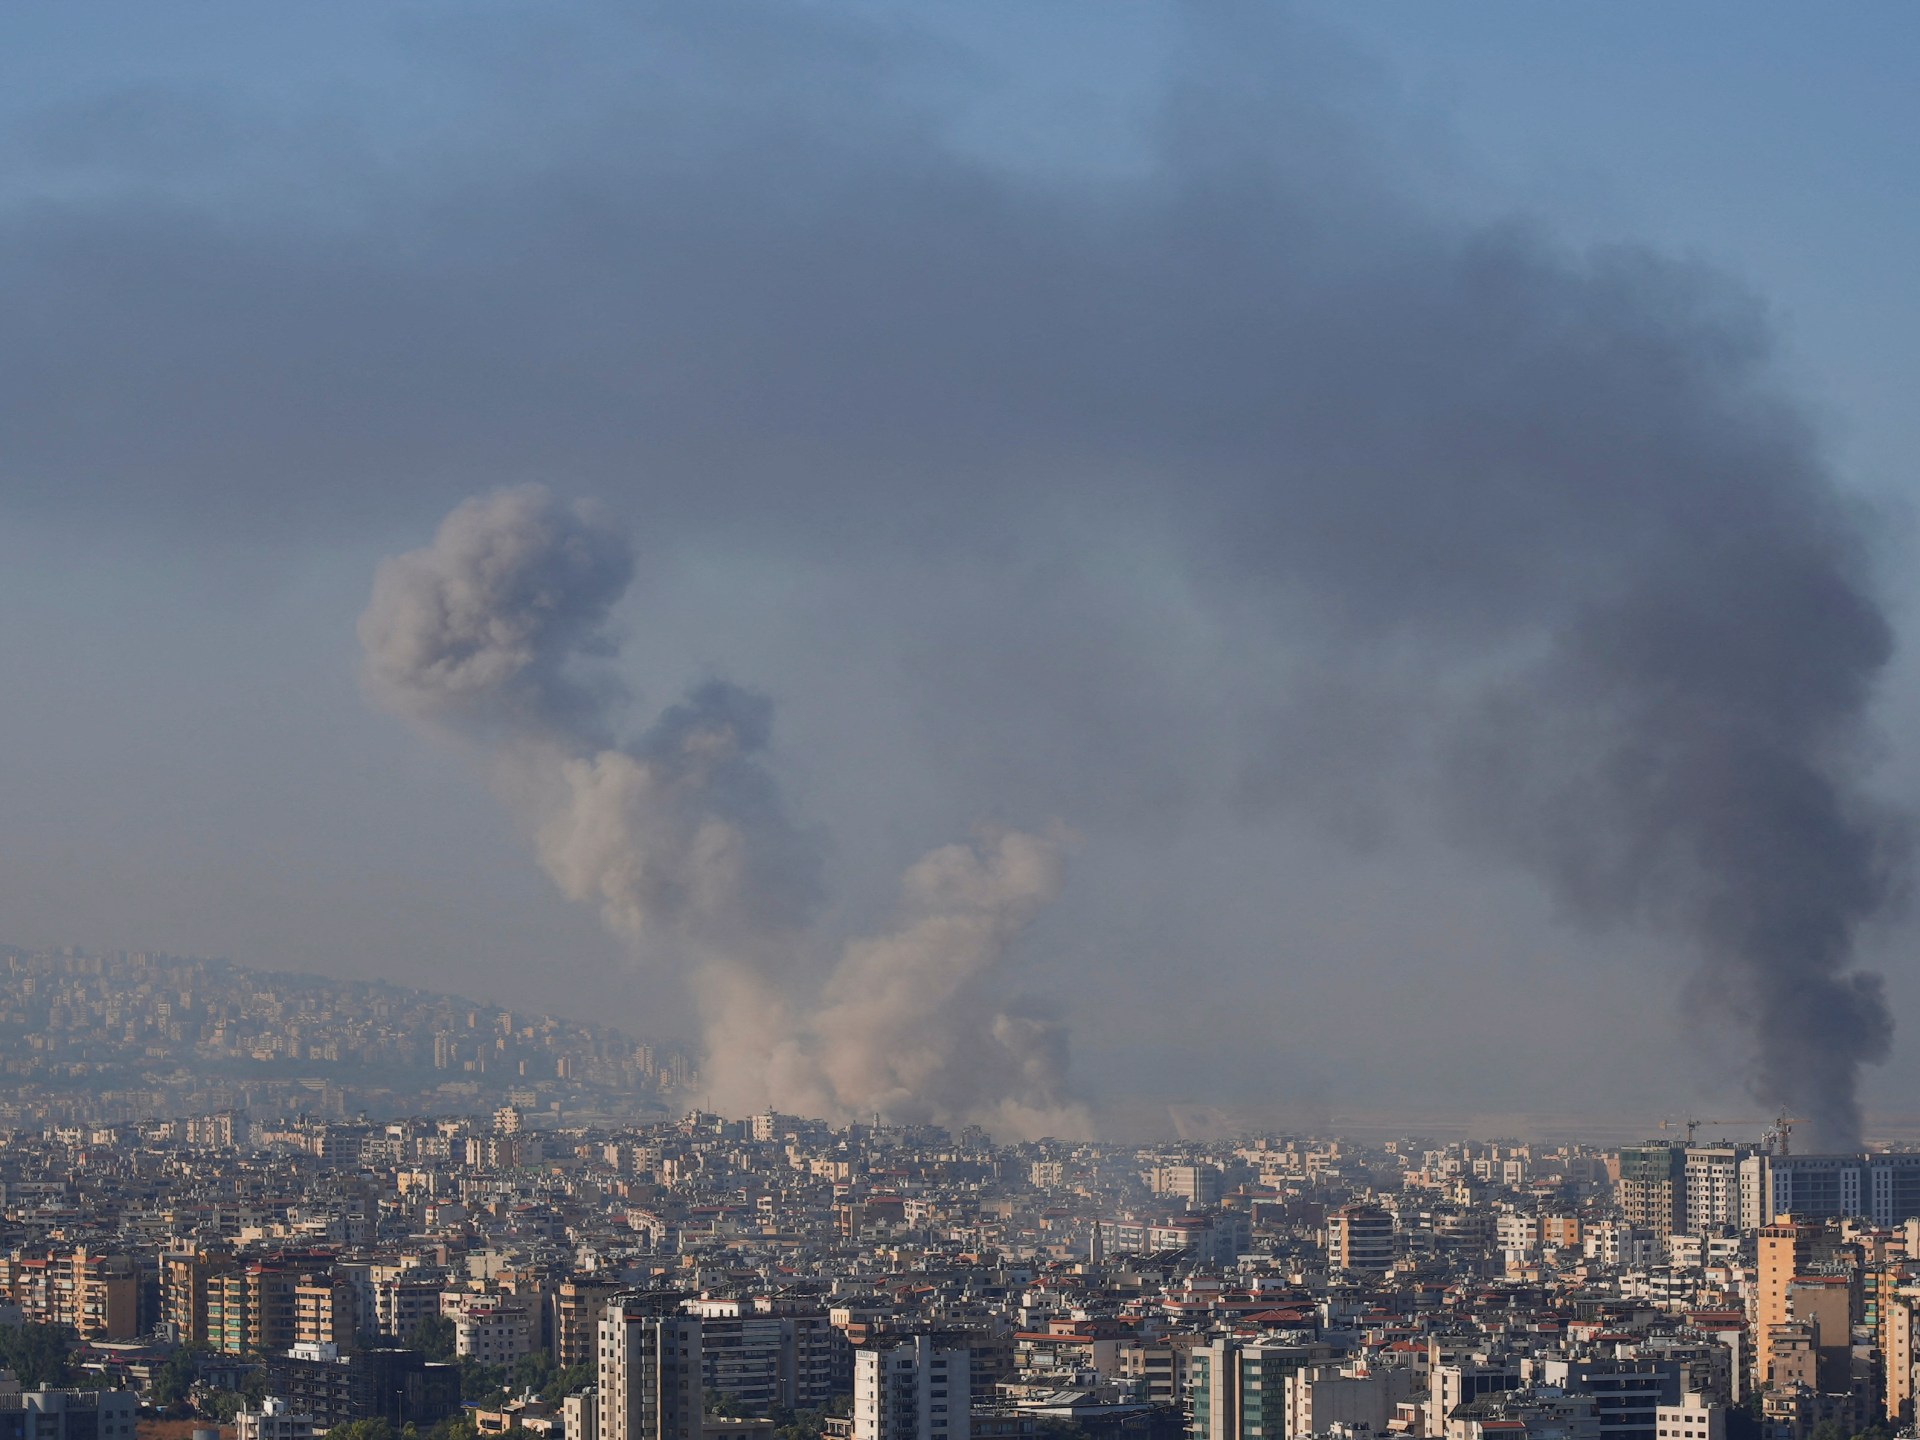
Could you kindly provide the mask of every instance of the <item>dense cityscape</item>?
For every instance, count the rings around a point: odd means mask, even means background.
[[[0,810],[0,1016],[0,1440],[1920,1440],[1920,972],[1914,968],[1920,783],[1917,191],[1920,4],[1113,0],[67,0],[0,5]]]
[[[610,1029],[377,983],[255,971],[226,962],[142,953],[103,955],[0,947],[0,1076],[0,1125],[83,1124],[242,1108],[255,1116],[490,1112],[503,1103],[579,1116],[665,1114],[664,1096],[686,1086],[693,1072],[684,1049],[656,1046]]]
[[[1127,1436],[1164,1440],[1823,1440],[1911,1426],[1920,1289],[1920,1154],[1798,1155],[1789,1118],[1742,1140],[1696,1131],[1623,1147],[1272,1135],[1162,1146],[1051,1141],[1003,1144],[980,1128],[825,1123],[779,1114],[604,1117],[592,1085],[664,1081],[647,1048],[608,1033],[379,987],[281,977],[196,960],[9,952],[6,1021],[28,1037],[9,1062],[22,1087],[0,1145],[6,1379],[0,1424],[39,1440],[82,1440],[225,1427],[240,1440],[521,1432],[564,1440],[718,1440],[725,1436],[922,1440]],[[338,1058],[385,1074],[418,1073],[418,1090],[246,1076],[243,1066]],[[101,1089],[119,1049],[166,1073],[240,1065],[231,1076]],[[418,1107],[404,1114],[352,1107],[405,1095]]]

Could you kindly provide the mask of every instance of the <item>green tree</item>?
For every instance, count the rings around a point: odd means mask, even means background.
[[[556,1373],[556,1368],[550,1354],[544,1349],[531,1352],[516,1359],[510,1366],[510,1388],[517,1394],[531,1390],[537,1393],[542,1392],[551,1384]]]
[[[445,1316],[430,1316],[421,1320],[415,1329],[410,1343],[412,1348],[424,1355],[427,1360],[434,1362],[450,1362],[456,1358],[456,1329],[453,1321]]]
[[[462,1401],[493,1405],[505,1400],[505,1388],[510,1378],[508,1366],[485,1364],[469,1357],[458,1357]]]
[[[796,1410],[777,1404],[769,1412],[768,1418],[773,1421],[779,1440],[819,1440],[824,1433],[824,1421],[828,1412],[823,1409]]]
[[[150,1396],[153,1404],[162,1407],[170,1406],[187,1399],[198,1374],[198,1359],[211,1348],[203,1343],[189,1343],[178,1346],[155,1373],[150,1385]]]
[[[74,1379],[69,1358],[75,1342],[73,1332],[68,1327],[40,1324],[25,1324],[12,1327],[0,1327],[0,1364],[13,1371],[23,1389],[58,1388],[71,1385]]]
[[[542,1400],[554,1403],[593,1386],[598,1378],[594,1361],[586,1362],[556,1370],[549,1381],[540,1391]]]
[[[477,1440],[478,1434],[477,1425],[469,1413],[463,1411],[440,1421],[428,1434],[427,1440]]]
[[[236,1391],[216,1390],[202,1394],[196,1401],[196,1408],[206,1417],[221,1425],[231,1424],[236,1414],[247,1406],[246,1398]]]

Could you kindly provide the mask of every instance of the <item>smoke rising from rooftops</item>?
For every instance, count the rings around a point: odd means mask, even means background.
[[[479,748],[498,789],[532,830],[541,864],[569,898],[597,905],[605,925],[644,954],[685,966],[708,1024],[706,1068],[716,1100],[735,1113],[772,1106],[843,1119],[878,1112],[896,1120],[988,1124],[1019,1135],[1086,1133],[1086,1118],[1067,1093],[1065,1037],[1058,1024],[1007,999],[1007,952],[1063,882],[1063,838],[1010,831],[931,853],[907,872],[901,929],[849,945],[817,1005],[806,1005],[794,969],[820,896],[819,838],[792,824],[764,756],[771,739],[772,702],[723,681],[702,684],[631,745],[609,742],[627,695],[605,676],[611,610],[633,576],[633,551],[601,513],[531,485],[464,502],[447,517],[431,545],[384,562],[359,627],[370,696],[434,734]]]

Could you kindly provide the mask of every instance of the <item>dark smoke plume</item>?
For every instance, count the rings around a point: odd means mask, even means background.
[[[1580,924],[1665,938],[1704,1023],[1742,1035],[1756,1098],[1797,1111],[1816,1145],[1858,1141],[1860,1067],[1884,1056],[1891,1027],[1877,979],[1855,969],[1854,941],[1902,875],[1901,826],[1868,802],[1871,701],[1891,648],[1862,523],[1799,403],[1781,392],[1760,307],[1717,275],[1630,246],[1573,250],[1523,224],[1474,222],[1428,201],[1447,186],[1371,137],[1394,98],[1363,91],[1311,25],[1266,1],[1168,5],[1165,77],[1141,84],[1135,133],[1087,129],[1046,155],[978,139],[996,96],[914,37],[812,8],[692,0],[639,7],[535,7],[486,31],[421,32],[432,80],[472,102],[409,162],[370,167],[361,138],[309,132],[262,173],[324,173],[341,200],[330,228],[274,192],[247,205],[186,182],[121,191],[51,175],[44,198],[0,216],[0,283],[13,343],[0,350],[9,511],[300,537],[368,515],[411,525],[473,490],[541,473],[602,496],[669,552],[790,565],[812,644],[866,657],[807,679],[851,728],[878,711],[920,727],[858,804],[943,773],[942,815],[963,799],[1029,830],[1058,813],[1087,836],[1087,862],[1200,816],[1187,883],[1243,836],[1217,817],[1225,795],[1261,824],[1307,821],[1381,845],[1430,822],[1537,876]],[[648,746],[621,748],[592,658],[629,561],[567,510],[522,499],[485,502],[526,521],[506,535],[469,509],[429,556],[393,562],[365,622],[372,690],[414,718],[517,756],[548,866],[627,933],[653,915],[756,915],[715,901],[773,870],[772,914],[806,909],[789,836],[740,856],[763,800],[752,705],[698,705]],[[1248,885],[1202,938],[1201,948],[1266,964],[1274,896]],[[811,1061],[804,1001],[772,993],[763,1010]],[[1097,26],[1119,6],[1045,6]]]

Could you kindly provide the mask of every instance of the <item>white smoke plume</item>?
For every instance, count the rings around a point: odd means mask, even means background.
[[[910,868],[903,880],[899,922],[891,931],[850,942],[826,986],[820,1006],[799,1020],[761,1005],[758,1020],[711,1049],[708,1064],[720,1093],[776,1103],[785,1095],[816,1112],[852,1116],[876,1111],[898,1121],[946,1124],[973,1122],[1024,1136],[1084,1137],[1091,1129],[1089,1113],[1069,1094],[1065,1028],[1037,1009],[1006,1001],[1009,950],[1063,887],[1069,835],[1001,830],[968,844],[937,848]],[[737,976],[712,998],[715,1008],[740,1017],[756,1011]]]
[[[682,938],[705,943],[739,943],[744,935],[774,936],[804,926],[818,897],[817,856],[811,840],[787,820],[776,784],[758,761],[770,738],[771,704],[725,682],[708,683],[670,710],[635,744],[617,747],[610,738],[624,690],[604,670],[615,649],[608,630],[611,611],[632,578],[630,542],[594,507],[562,504],[546,488],[530,485],[463,502],[443,522],[431,546],[385,561],[359,626],[368,690],[376,701],[439,734],[476,746],[490,762],[498,790],[534,829],[540,861],[568,897],[597,904],[609,928],[632,942]]]
[[[717,680],[698,687],[631,745],[611,739],[626,692],[606,672],[611,612],[633,575],[632,548],[596,509],[562,503],[543,487],[523,487],[464,502],[446,518],[431,545],[384,562],[359,628],[371,698],[436,735],[477,748],[490,765],[497,789],[532,831],[539,861],[569,899],[597,905],[606,927],[644,953],[683,956],[706,1023],[711,1102],[736,1113],[768,1106],[843,1119],[878,1112],[894,1120],[985,1124],[1020,1134],[1086,1134],[1087,1115],[1068,1095],[1064,1029],[1032,1008],[1007,1000],[1009,949],[1063,884],[1065,837],[1009,832],[932,852],[907,872],[900,928],[850,945],[814,1007],[795,1003],[791,970],[820,897],[818,838],[793,824],[763,757],[771,739],[771,702]]]

